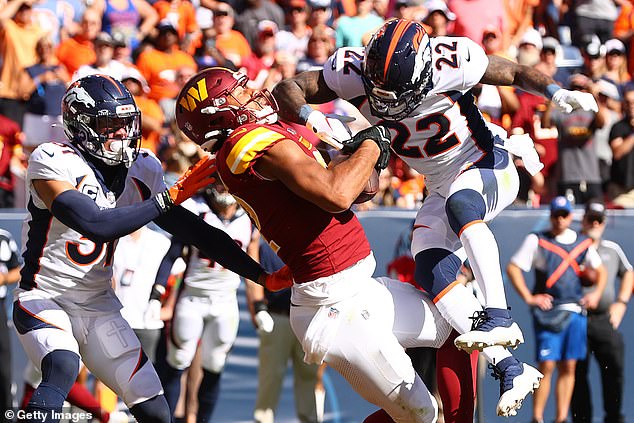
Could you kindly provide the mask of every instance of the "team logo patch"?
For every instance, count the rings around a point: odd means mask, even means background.
[[[95,101],[82,86],[76,85],[69,90],[66,95],[64,100],[70,108],[74,103],[79,102],[83,104],[88,107],[93,107],[97,104]]]
[[[331,319],[337,318],[339,314],[339,310],[333,307],[330,307],[328,314],[328,318],[333,318]]]

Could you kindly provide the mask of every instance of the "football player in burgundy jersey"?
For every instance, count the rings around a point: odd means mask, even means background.
[[[326,362],[346,378],[355,390],[367,400],[381,407],[397,422],[435,422],[437,404],[415,372],[403,346],[441,346],[448,337],[450,326],[424,294],[412,286],[385,278],[372,279],[375,261],[360,223],[349,208],[364,187],[374,167],[385,168],[389,154],[387,132],[382,126],[371,126],[343,143],[343,151],[351,153],[347,160],[328,168],[319,151],[290,126],[277,118],[277,103],[266,90],[256,91],[246,87],[247,76],[221,68],[209,68],[194,76],[183,88],[177,99],[176,117],[180,130],[206,150],[216,153],[216,162],[221,179],[229,191],[243,207],[273,249],[291,269],[295,282],[292,289],[291,327],[302,344],[308,364]],[[525,384],[510,387],[512,394],[504,404],[504,412],[512,415],[535,385],[526,391]],[[482,308],[466,289],[457,293],[462,294],[461,305],[474,312]],[[520,394],[518,390],[525,389],[518,401],[509,399]],[[468,316],[465,312],[462,324],[468,324]]]
[[[192,167],[168,190],[164,183],[162,166],[151,152],[139,148],[141,135],[140,113],[132,96],[122,83],[104,75],[93,75],[78,80],[68,88],[62,100],[63,124],[68,141],[42,143],[30,156],[26,180],[28,191],[28,216],[24,223],[25,243],[20,285],[14,292],[13,320],[21,343],[33,364],[41,371],[42,381],[34,392],[26,408],[27,422],[59,422],[61,408],[78,374],[80,357],[93,374],[119,395],[139,422],[171,422],[171,417],[158,376],[142,350],[138,339],[120,313],[121,305],[112,288],[112,261],[117,239],[143,226],[152,220],[171,233],[194,244],[224,265],[252,279],[268,284],[280,281],[270,277],[223,232],[210,226],[178,205],[212,181],[213,160],[207,157]]]
[[[305,124],[315,132],[340,142],[349,136],[332,130],[336,128],[325,116],[308,105],[342,98],[352,102],[371,123],[389,126],[392,134],[391,149],[414,169],[425,175],[430,194],[425,200],[417,216],[412,243],[412,254],[416,259],[416,282],[433,296],[437,307],[462,335],[456,339],[456,345],[466,351],[482,350],[489,361],[495,361],[503,393],[524,370],[522,365],[506,351],[487,349],[492,346],[516,346],[523,341],[523,334],[509,314],[504,290],[497,243],[487,224],[515,199],[519,186],[518,175],[508,152],[521,156],[530,171],[538,171],[541,167],[532,143],[509,140],[500,128],[487,124],[475,105],[471,90],[476,84],[509,85],[547,97],[565,111],[580,108],[596,111],[598,106],[591,94],[562,89],[549,77],[529,67],[522,66],[497,56],[487,56],[479,45],[464,37],[429,37],[420,23],[402,19],[387,21],[374,35],[366,48],[343,48],[336,51],[321,70],[302,73],[277,85],[273,93],[279,103],[281,117]],[[474,325],[456,326],[456,317],[464,312],[460,302],[453,297],[456,289],[455,276],[467,256],[485,297],[485,310],[474,318]]]

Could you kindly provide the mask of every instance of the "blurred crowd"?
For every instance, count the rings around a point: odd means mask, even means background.
[[[634,87],[630,76],[634,70],[634,10],[629,0],[206,0],[8,0],[0,4],[0,207],[25,208],[23,176],[29,152],[42,142],[63,138],[60,101],[66,87],[75,79],[93,73],[106,74],[123,81],[135,97],[143,115],[143,146],[155,152],[170,172],[178,173],[197,158],[198,150],[174,127],[174,101],[182,85],[202,67],[221,66],[245,71],[253,88],[271,88],[280,80],[309,69],[319,68],[336,48],[343,46],[362,46],[387,18],[403,17],[422,21],[432,36],[466,36],[480,43],[488,54],[494,54],[532,66],[548,74],[564,87],[588,91],[595,95],[600,107],[598,113],[582,111],[564,115],[551,108],[546,99],[508,87],[480,86],[476,89],[478,106],[487,119],[505,128],[509,134],[529,134],[534,140],[545,169],[533,177],[524,171],[517,206],[538,207],[560,194],[581,205],[593,198],[602,198],[611,207],[634,207]],[[359,209],[383,206],[418,208],[425,194],[425,178],[407,167],[399,158],[393,158],[389,168],[380,175],[379,195]],[[324,113],[353,114],[352,107],[341,100],[320,106]]]

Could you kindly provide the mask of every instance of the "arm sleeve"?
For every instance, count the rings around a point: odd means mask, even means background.
[[[154,197],[137,204],[118,208],[106,209],[101,209],[87,196],[75,190],[68,190],[58,195],[54,200],[51,207],[52,214],[65,225],[75,230],[95,242],[105,243],[122,237],[138,229],[156,218],[161,214],[161,210]]]
[[[208,256],[226,268],[252,281],[257,281],[264,271],[260,265],[245,253],[227,233],[208,224],[203,220],[181,206],[177,206],[155,220],[160,227],[178,237],[184,244],[196,246]]]
[[[173,236],[171,241],[171,245],[163,258],[159,266],[155,280],[155,284],[161,285],[167,288],[167,284],[174,262],[181,256],[184,245],[180,240]]]

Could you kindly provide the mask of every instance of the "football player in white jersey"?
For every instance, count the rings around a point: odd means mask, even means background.
[[[508,151],[515,153],[539,170],[539,164],[532,143],[508,140],[486,124],[473,99],[471,88],[477,84],[510,85],[545,96],[567,112],[577,107],[597,111],[597,105],[591,94],[561,89],[551,78],[529,67],[522,66],[497,56],[487,56],[478,44],[464,37],[429,37],[420,23],[399,19],[386,22],[374,35],[366,48],[343,48],[336,51],[321,70],[302,73],[278,84],[273,93],[279,104],[282,118],[305,124],[323,139],[337,145],[349,136],[341,123],[312,109],[307,103],[321,103],[340,98],[350,100],[371,123],[388,126],[392,133],[392,150],[414,169],[425,175],[429,193],[416,218],[411,251],[416,260],[416,281],[433,297],[437,307],[462,335],[456,339],[456,345],[467,351],[484,349],[484,355],[493,362],[501,380],[502,392],[506,392],[529,367],[519,362],[499,346],[515,346],[524,341],[522,332],[510,316],[504,291],[497,244],[486,223],[492,219],[515,199],[519,188],[518,176]],[[485,296],[485,309],[475,317],[472,327],[461,326],[456,317],[463,312],[454,294],[464,287],[454,282],[460,266],[467,256]],[[527,380],[540,377],[537,371]]]
[[[211,422],[213,413],[219,393],[221,375],[227,356],[237,337],[239,320],[237,290],[240,284],[240,276],[225,268],[196,248],[189,248],[186,258],[187,266],[171,322],[167,344],[167,361],[159,366],[159,374],[172,415],[175,411],[181,389],[181,375],[191,364],[200,341],[203,375],[198,391],[198,402],[197,423]],[[248,216],[218,180],[206,189],[203,194],[187,200],[183,205],[210,225],[226,232],[236,244],[257,261],[259,257],[259,233],[252,224]],[[254,282],[246,280],[246,293],[249,298],[256,289]],[[184,244],[173,236],[172,245],[178,244],[178,250],[183,251]]]
[[[281,281],[268,275],[223,232],[213,228],[188,211],[178,205],[202,187],[213,181],[214,162],[207,157],[188,170],[173,187],[166,189],[161,164],[150,152],[139,149],[141,116],[132,96],[122,83],[104,75],[93,75],[78,80],[68,88],[62,100],[63,122],[67,141],[42,143],[30,156],[26,181],[28,189],[28,216],[23,227],[25,244],[20,286],[16,288],[13,319],[20,340],[29,358],[42,373],[42,382],[35,391],[26,409],[29,422],[57,422],[65,398],[79,371],[80,357],[93,374],[121,397],[139,422],[170,422],[171,416],[156,372],[140,347],[138,339],[119,311],[121,306],[111,286],[113,255],[117,239],[153,220],[164,229],[197,246],[224,265],[269,286]]]

